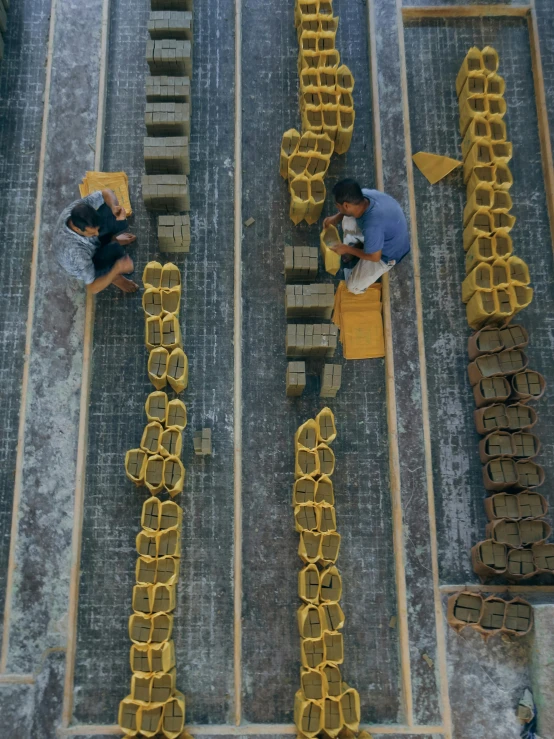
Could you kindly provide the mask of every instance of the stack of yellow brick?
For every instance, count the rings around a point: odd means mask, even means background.
[[[304,219],[311,224],[320,217],[326,193],[324,179],[332,153],[343,154],[349,149],[353,131],[355,116],[352,93],[354,86],[354,78],[348,67],[340,64],[340,53],[335,47],[338,17],[333,17],[332,0],[297,0],[295,8],[295,22],[297,30],[299,48],[298,63],[299,87],[299,102],[302,125],[302,135],[294,128],[284,133],[281,148],[281,175],[288,180],[291,194],[290,216],[295,225]],[[311,137],[305,138],[307,133],[316,134],[317,138]]]
[[[506,103],[504,97],[505,81],[498,73],[498,53],[490,46],[482,50],[472,46],[465,58],[456,81],[460,115],[460,131],[463,138],[464,180],[467,187],[467,201],[464,211],[464,229],[463,242],[466,255],[466,277],[462,286],[462,298],[466,306],[468,324],[476,330],[485,325],[502,323],[529,305],[533,295],[528,267],[525,262],[513,254],[511,231],[517,219],[511,214],[512,200],[509,193],[513,180],[508,164],[512,156],[512,144],[508,141],[505,121]]]
[[[306,565],[299,573],[298,585],[299,595],[303,602],[297,612],[301,643],[301,687],[295,695],[294,719],[300,736],[311,737],[320,736],[335,737],[342,731],[358,732],[360,719],[360,702],[358,692],[343,682],[339,665],[344,661],[342,629],[345,619],[339,603],[342,591],[341,575],[335,565],[338,557],[341,536],[337,533],[333,485],[330,478],[334,470],[335,458],[330,446],[336,437],[334,417],[329,408],[324,408],[316,417],[300,426],[295,436],[295,482],[293,492],[293,504],[296,530],[300,533],[299,555]]]

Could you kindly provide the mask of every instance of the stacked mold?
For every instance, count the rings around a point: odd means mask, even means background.
[[[456,81],[456,88],[459,102],[464,181],[467,187],[467,200],[463,216],[466,277],[462,285],[462,299],[466,306],[467,319],[470,326],[476,330],[490,324],[496,325],[515,315],[531,302],[533,294],[528,267],[524,261],[513,254],[511,232],[516,220],[511,213],[512,201],[509,191],[513,180],[508,164],[512,157],[512,144],[508,140],[505,120],[506,104],[504,97],[505,81],[498,73],[498,53],[491,47],[485,47],[482,51],[472,46],[465,58]]]
[[[183,431],[187,423],[186,407],[179,398],[170,399],[163,389],[168,381],[177,394],[186,387],[188,379],[187,359],[181,347],[178,316],[181,293],[180,272],[175,266],[149,263],[145,269],[143,303],[146,322],[146,343],[149,350],[148,373],[157,390],[148,396],[145,407],[147,419],[139,448],[128,451],[125,458],[126,475],[138,486],[146,486],[151,496],[144,502],[141,519],[141,530],[136,539],[137,554],[136,579],[132,602],[133,613],[129,621],[129,635],[132,642],[130,661],[132,674],[130,695],[120,702],[119,725],[126,736],[162,736],[172,739],[182,736],[185,717],[185,698],[176,688],[175,651],[171,638],[180,560],[182,508],[170,499],[160,500],[157,496],[166,492],[172,499],[183,491],[186,470],[181,461]]]
[[[341,537],[337,532],[333,485],[330,477],[334,470],[335,458],[330,446],[336,437],[334,417],[329,408],[324,408],[314,420],[309,420],[299,427],[295,436],[295,481],[293,491],[293,502],[295,526],[300,535],[299,554],[306,566],[299,572],[298,585],[299,596],[303,602],[297,612],[301,646],[301,687],[296,694],[294,712],[295,723],[301,736],[310,737],[320,736],[335,737],[343,730],[358,731],[360,718],[360,704],[358,692],[343,682],[339,665],[343,663],[344,657],[342,629],[344,625],[344,615],[339,603],[342,591],[341,575],[335,565],[338,557]]]
[[[498,328],[486,327],[472,335],[468,342],[469,363],[468,372],[477,408],[474,413],[476,429],[483,437],[479,445],[480,459],[483,465],[483,482],[489,496],[484,500],[488,522],[485,539],[472,548],[473,568],[483,581],[495,575],[501,575],[514,582],[540,573],[554,573],[554,544],[546,543],[552,527],[543,519],[549,509],[546,500],[536,489],[544,483],[544,468],[535,461],[540,449],[540,441],[531,431],[537,420],[537,413],[530,403],[540,398],[545,390],[545,381],[541,374],[528,368],[528,360],[524,350],[529,340],[525,328],[517,323]]]
[[[332,153],[342,154],[348,150],[353,133],[355,114],[352,95],[354,84],[353,76],[348,67],[340,64],[340,55],[336,47],[336,35],[339,17],[333,17],[332,0],[296,0],[295,17],[299,48],[298,61],[299,91],[299,103],[302,125],[302,134],[293,128],[284,133],[281,146],[280,173],[288,181],[291,198],[290,218],[296,225],[304,219],[309,224],[315,223],[321,214],[326,192],[324,179]]]
[[[192,0],[151,0],[151,11],[148,26],[150,39],[147,43],[146,59],[151,70],[146,82],[146,103],[145,122],[147,133],[144,142],[145,175],[142,179],[142,192],[145,205],[148,210],[164,213],[158,217],[158,238],[160,251],[174,253],[188,253],[190,249],[190,217],[181,213],[190,210],[190,200],[188,175],[190,170],[189,144],[191,112],[190,80],[192,75],[192,43],[193,39]]]

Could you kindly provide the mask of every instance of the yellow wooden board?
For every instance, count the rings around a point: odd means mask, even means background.
[[[381,285],[377,283],[370,286],[363,294],[353,294],[347,290],[345,282],[341,281],[336,292],[333,316],[333,322],[340,328],[340,339],[343,345],[343,354],[346,359],[363,359],[381,357],[385,356],[385,352],[381,296]]]
[[[79,186],[81,197],[85,197],[93,192],[104,189],[109,189],[113,190],[119,202],[125,209],[127,217],[132,214],[132,210],[130,202],[128,182],[128,178],[125,172],[105,172],[87,171],[82,183]]]

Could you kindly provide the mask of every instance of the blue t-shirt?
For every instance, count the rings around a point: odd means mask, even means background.
[[[368,199],[370,204],[362,216],[357,219],[357,224],[364,237],[364,252],[368,254],[382,251],[381,259],[387,263],[394,260],[398,263],[410,250],[410,241],[406,219],[399,203],[390,196],[378,190],[362,188],[362,194]]]

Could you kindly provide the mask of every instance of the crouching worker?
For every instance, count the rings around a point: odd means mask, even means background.
[[[125,292],[135,292],[138,288],[137,284],[125,276],[133,272],[134,267],[125,247],[136,240],[136,236],[128,232],[125,209],[119,204],[114,192],[108,189],[92,193],[84,198],[74,202],[65,209],[59,217],[53,237],[53,243],[58,263],[68,274],[86,283],[88,293],[96,294],[113,284]]]
[[[330,247],[340,255],[347,288],[351,293],[360,294],[403,259],[410,250],[410,243],[406,219],[398,202],[388,195],[380,191],[363,188],[353,179],[346,179],[337,183],[332,190],[339,213],[324,220],[323,227],[342,224],[343,243]]]

